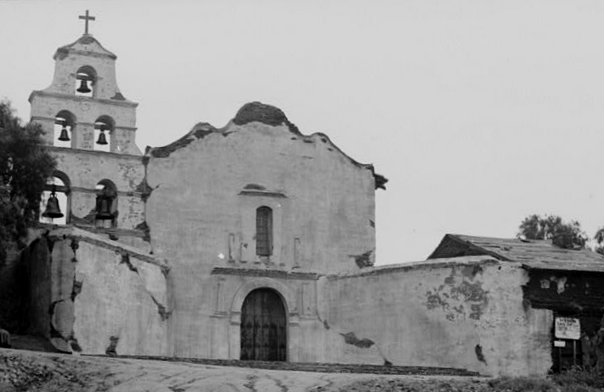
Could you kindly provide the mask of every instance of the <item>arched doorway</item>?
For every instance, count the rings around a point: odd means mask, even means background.
[[[262,288],[251,291],[243,301],[241,317],[241,344],[240,359],[245,360],[280,361],[286,361],[287,343],[286,312],[283,302],[279,294],[271,289]]]

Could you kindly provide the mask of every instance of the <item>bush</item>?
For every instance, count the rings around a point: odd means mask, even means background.
[[[559,392],[564,391],[551,380],[537,377],[502,377],[490,381],[489,384],[493,391],[510,392]]]
[[[566,388],[574,388],[572,389],[564,389],[570,392],[589,391],[600,390],[598,391],[604,390],[604,374],[598,374],[596,370],[584,370],[580,368],[574,368],[563,373],[552,376],[552,380],[558,384]]]

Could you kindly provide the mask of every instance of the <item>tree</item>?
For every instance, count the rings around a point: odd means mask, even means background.
[[[604,255],[604,227],[601,227],[596,233],[594,237],[594,239],[596,242],[595,251],[600,254]]]
[[[38,220],[40,200],[48,178],[51,177],[56,167],[56,162],[44,147],[41,137],[43,132],[38,124],[30,123],[23,125],[21,121],[14,113],[9,102],[0,102],[0,266],[4,263],[6,256],[6,249],[11,244],[20,244],[20,240],[25,234],[27,228],[35,225]]]
[[[568,223],[564,222],[561,217],[554,215],[548,215],[542,216],[534,214],[524,219],[519,226],[519,235],[523,236],[527,239],[538,240],[542,240],[551,239],[554,244],[563,248],[584,248],[587,240],[587,235],[582,231],[579,221],[571,221]]]

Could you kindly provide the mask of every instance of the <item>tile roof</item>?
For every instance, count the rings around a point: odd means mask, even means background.
[[[453,234],[447,234],[428,259],[474,255],[490,255],[500,260],[520,262],[528,269],[537,269],[604,272],[604,256],[586,249],[564,249],[552,244],[550,240],[523,240],[516,238],[501,238],[481,237]]]

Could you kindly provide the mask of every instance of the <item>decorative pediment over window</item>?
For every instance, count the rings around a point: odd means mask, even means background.
[[[253,184],[247,184],[239,194],[239,195],[256,196],[274,197],[279,198],[288,198],[283,192],[267,190],[263,185]]]

